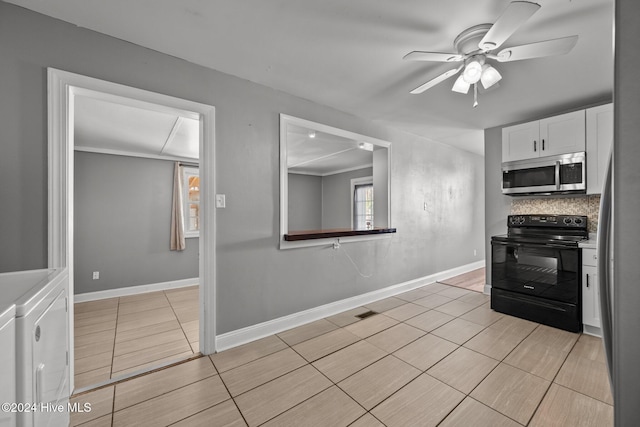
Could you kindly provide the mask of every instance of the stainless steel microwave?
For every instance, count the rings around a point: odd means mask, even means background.
[[[586,156],[584,151],[576,153],[522,160],[502,163],[502,190],[503,194],[514,196],[549,194],[586,194]]]

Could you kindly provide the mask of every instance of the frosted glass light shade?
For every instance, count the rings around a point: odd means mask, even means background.
[[[471,85],[464,80],[464,76],[462,73],[456,80],[452,88],[452,91],[464,94],[467,94],[469,90],[470,86]]]
[[[467,63],[464,70],[462,75],[465,82],[471,84],[477,83],[480,79],[482,74],[482,66],[479,61],[474,60]]]
[[[481,78],[481,82],[484,88],[487,89],[495,84],[502,79],[501,74],[493,67],[487,64],[486,63],[483,67]]]

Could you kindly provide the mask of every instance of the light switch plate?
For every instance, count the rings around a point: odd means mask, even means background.
[[[217,194],[216,197],[216,208],[225,208],[226,206],[226,199],[225,194]]]

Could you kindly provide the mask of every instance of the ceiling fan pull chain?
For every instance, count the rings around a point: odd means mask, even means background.
[[[474,83],[474,99],[473,108],[477,107],[478,106],[477,95],[477,83]]]

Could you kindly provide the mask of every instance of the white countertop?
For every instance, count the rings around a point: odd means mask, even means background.
[[[585,241],[580,242],[578,246],[581,248],[592,249],[597,249],[597,235],[594,233],[589,233],[589,239]]]

